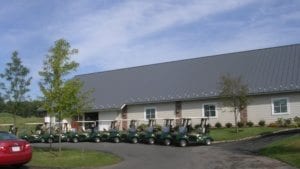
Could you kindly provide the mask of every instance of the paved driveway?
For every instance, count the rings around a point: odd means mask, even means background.
[[[80,143],[76,144],[68,143],[64,143],[62,147],[71,148],[75,148],[89,150],[97,150],[114,153],[125,159],[117,165],[101,168],[104,169],[137,169],[141,168],[146,169],[198,169],[202,168],[215,169],[255,168],[278,169],[293,168],[284,163],[265,157],[257,155],[256,151],[271,141],[276,140],[284,136],[275,136],[262,138],[248,141],[244,141],[232,143],[228,143],[214,144],[210,146],[197,146],[181,148],[179,147],[170,147],[155,145],[134,144],[122,143],[117,144],[111,143]],[[46,144],[35,144],[35,146],[49,146]],[[34,169],[31,167],[25,167],[29,169]]]

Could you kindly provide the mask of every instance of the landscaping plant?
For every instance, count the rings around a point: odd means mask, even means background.
[[[249,127],[253,127],[254,123],[250,121],[249,121],[245,124]]]
[[[225,125],[227,128],[231,128],[232,127],[232,123],[228,122],[230,123],[226,123]]]
[[[218,121],[215,125],[216,128],[221,128],[222,126],[223,125],[219,122]]]
[[[265,126],[265,120],[260,120],[258,124],[258,125],[262,127]]]

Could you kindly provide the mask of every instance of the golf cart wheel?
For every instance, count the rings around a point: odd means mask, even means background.
[[[120,141],[119,137],[115,137],[114,139],[114,143],[119,143]]]
[[[53,139],[51,138],[49,138],[48,141],[48,143],[53,143]]]
[[[132,143],[134,144],[138,143],[138,139],[135,137],[133,138],[132,139]]]
[[[180,139],[179,146],[182,147],[186,147],[187,145],[187,141],[183,139],[181,141]]]
[[[149,138],[148,141],[149,144],[153,145],[155,142],[154,138]]]
[[[205,141],[205,145],[211,145],[211,139],[206,139]]]
[[[171,140],[170,139],[166,139],[165,138],[164,143],[166,146],[170,146],[171,142]]]
[[[94,141],[97,143],[99,143],[101,141],[99,137],[96,137]]]
[[[45,139],[43,138],[41,138],[40,142],[43,143],[45,143]]]
[[[73,140],[73,143],[78,143],[78,138],[73,138],[72,142]]]

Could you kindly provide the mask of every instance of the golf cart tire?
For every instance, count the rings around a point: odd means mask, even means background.
[[[43,143],[45,143],[46,142],[44,138],[41,138],[40,142]]]
[[[187,141],[185,139],[181,139],[179,142],[179,146],[182,147],[186,147],[187,145]]]
[[[149,138],[148,141],[149,144],[152,145],[155,143],[155,142],[154,138]]]
[[[138,140],[135,136],[133,139],[132,137],[132,142],[133,144],[137,144],[138,142]]]
[[[73,143],[78,143],[78,138],[74,138],[72,139]]]
[[[94,140],[94,142],[99,143],[101,142],[101,139],[98,137],[97,136]]]
[[[46,141],[49,143],[53,143],[53,140],[54,139],[50,138]]]
[[[211,139],[209,139],[209,138],[205,140],[205,145],[211,145],[212,142]]]
[[[169,139],[165,139],[164,141],[164,145],[169,146],[171,145],[171,140]]]
[[[119,137],[115,137],[114,139],[114,143],[119,143],[120,142],[120,138]]]

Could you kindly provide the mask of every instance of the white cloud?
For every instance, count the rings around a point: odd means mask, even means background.
[[[113,2],[108,0],[91,3],[87,1],[64,2],[58,1],[46,8],[43,3],[16,3],[0,8],[0,22],[5,21],[13,25],[19,22],[15,18],[28,19],[28,26],[21,27],[7,26],[13,28],[0,32],[1,57],[4,51],[14,49],[19,50],[20,56],[24,56],[24,63],[30,67],[34,78],[33,93],[37,93],[38,89],[37,83],[39,79],[38,72],[41,68],[41,63],[49,47],[59,38],[66,38],[74,48],[78,48],[80,53],[75,58],[82,65],[77,73],[84,73],[107,70],[182,59],[222,53],[253,49],[299,42],[300,34],[298,21],[300,17],[299,10],[293,6],[298,2],[286,3],[278,1],[245,0],[241,1],[229,0],[202,1],[198,0],[184,1],[176,0],[142,1],[137,0]],[[39,16],[32,12],[31,17],[25,16],[30,11],[34,11],[39,8]],[[228,12],[232,14],[227,17]],[[2,57],[0,63],[4,61]]]
[[[173,3],[173,1],[129,1],[115,6],[107,10],[93,11],[90,13],[79,17],[75,22],[67,23],[60,26],[65,30],[59,35],[66,35],[73,42],[73,46],[80,49],[80,54],[77,60],[83,65],[97,65],[101,64],[102,68],[107,69],[111,69],[123,65],[126,67],[139,64],[147,63],[152,63],[159,60],[148,57],[144,57],[144,53],[132,51],[132,43],[147,43],[146,40],[138,42],[146,37],[174,27],[194,22],[207,17],[240,7],[249,3],[251,1],[242,1],[222,0],[220,1],[189,1],[189,3]],[[173,57],[176,51],[169,53],[158,53],[159,56],[165,55],[164,57],[169,59]],[[168,49],[164,49],[160,50],[156,43],[156,50],[150,46],[151,50],[155,50],[159,52],[168,51]],[[129,63],[125,60],[136,60],[135,63]],[[142,56],[131,56],[138,53]],[[148,49],[142,48],[138,48],[145,50],[146,54]],[[164,46],[171,47],[173,44]]]

